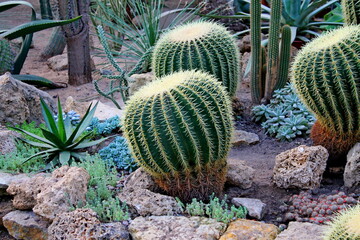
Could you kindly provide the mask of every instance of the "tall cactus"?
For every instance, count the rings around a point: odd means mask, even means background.
[[[0,39],[0,75],[4,74],[5,72],[10,71],[13,69],[14,60],[15,56],[11,49],[11,47],[9,41],[5,39]]]
[[[206,200],[212,193],[218,194],[222,192],[226,177],[226,159],[230,146],[230,141],[233,129],[231,116],[230,101],[224,87],[211,75],[202,72],[190,71],[182,71],[166,76],[148,84],[133,95],[128,102],[124,122],[124,133],[130,144],[135,158],[140,165],[153,176],[158,185],[171,195],[177,196],[184,201],[189,201],[193,198]]]
[[[353,25],[360,24],[360,0],[342,0],[342,7],[346,25]]]
[[[201,70],[212,74],[220,81],[224,84],[231,96],[234,96],[239,80],[239,69],[240,65],[239,56],[239,51],[234,39],[231,34],[227,31],[225,27],[215,23],[202,21],[186,24],[170,31],[163,35],[155,46],[153,56],[152,66],[156,77],[160,77],[182,70]]]
[[[317,118],[317,122],[313,127],[311,136],[315,144],[324,145],[334,157],[347,152],[354,144],[360,140],[360,64],[359,60],[360,56],[360,25],[349,26],[326,33],[308,44],[299,52],[295,60],[292,71],[292,80],[298,93],[305,104],[313,111]]]

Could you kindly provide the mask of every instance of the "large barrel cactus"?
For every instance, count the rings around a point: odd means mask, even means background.
[[[214,75],[228,90],[231,96],[234,96],[239,80],[239,51],[234,39],[231,34],[227,31],[225,27],[215,23],[202,21],[198,21],[192,23],[186,24],[176,28],[164,34],[155,46],[152,63],[152,68],[156,77],[160,77],[182,70],[201,70]]]
[[[317,121],[313,127],[311,136],[315,144],[322,145],[328,149],[330,154],[335,157],[345,153],[357,142],[360,140],[360,39],[360,25],[349,26],[326,33],[308,44],[299,52],[295,60],[292,71],[292,80],[302,100],[315,114]]]
[[[342,7],[345,20],[345,23],[348,25],[360,24],[360,0],[342,0]]]
[[[181,71],[157,80],[147,85],[134,94],[128,102],[124,122],[124,133],[129,142],[136,160],[143,168],[153,176],[158,185],[170,195],[179,197],[182,201],[189,201],[193,198],[206,200],[212,193],[221,194],[226,178],[226,160],[233,128],[231,116],[231,105],[225,88],[211,75],[202,72],[190,71]]]

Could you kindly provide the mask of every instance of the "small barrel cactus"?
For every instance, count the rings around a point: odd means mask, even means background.
[[[232,35],[227,31],[225,27],[215,23],[203,21],[199,21],[180,26],[164,34],[155,46],[152,62],[152,68],[156,77],[160,77],[182,70],[200,70],[214,75],[227,89],[231,96],[234,96],[239,80],[240,73],[239,72],[240,65],[239,56],[239,50]]]
[[[356,205],[355,207],[349,208],[346,210],[342,212],[335,218],[334,218],[329,227],[325,236],[324,240],[360,240],[360,205]]]
[[[349,25],[360,24],[360,0],[342,0],[342,6],[345,23],[345,24]]]
[[[212,193],[221,194],[226,178],[226,160],[233,128],[231,116],[231,105],[225,88],[212,75],[197,71],[181,71],[156,80],[148,84],[133,95],[128,102],[123,127],[125,136],[128,140],[136,161],[148,172],[152,175],[159,186],[171,195],[179,197],[183,201],[187,202],[195,198],[207,200]]]
[[[292,81],[301,99],[315,114],[317,121],[312,129],[311,137],[315,144],[324,146],[328,149],[330,154],[335,158],[340,156],[347,152],[354,144],[360,140],[360,64],[359,60],[360,56],[360,25],[349,26],[326,33],[308,44],[299,52],[295,60],[292,71]]]

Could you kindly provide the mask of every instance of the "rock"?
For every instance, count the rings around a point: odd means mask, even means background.
[[[156,215],[154,216],[169,215],[173,215],[183,212],[174,197],[152,192],[146,189],[127,189],[120,193],[118,196],[121,201],[126,203],[129,207],[135,210],[139,215],[143,216]]]
[[[312,189],[319,187],[322,179],[323,172],[325,171],[327,160],[329,155],[327,151],[324,147],[320,146],[314,146],[310,147],[303,145],[295,148],[284,152],[276,156],[276,160],[275,165],[273,172],[273,181],[278,187],[283,188],[289,188]]]
[[[123,114],[123,110],[105,104],[99,101],[98,105],[94,114],[94,117],[96,117],[100,120],[105,120],[112,117],[117,116],[122,116]],[[93,101],[93,106],[95,105],[97,101]]]
[[[129,226],[129,232],[134,240],[181,240],[214,240],[219,238],[226,228],[226,224],[215,221],[217,220],[200,217],[192,217],[188,218],[183,216],[152,216],[150,217],[139,217],[134,219]]]
[[[279,229],[275,225],[271,224],[266,224],[261,222],[249,220],[239,219],[230,223],[224,235],[223,234],[219,240],[274,240],[279,232]]]
[[[226,183],[232,185],[236,186],[242,189],[247,189],[251,187],[252,185],[255,172],[255,170],[247,165],[246,162],[241,160],[229,158],[228,161],[228,165],[227,178]]]
[[[22,135],[19,133],[14,131],[6,130],[2,130],[0,127],[0,154],[4,154],[3,155],[11,152],[15,150],[16,149],[15,140],[16,137],[20,137]],[[1,192],[0,194],[1,196]]]
[[[0,227],[4,226],[3,225],[3,217],[9,213],[16,210],[13,206],[10,199],[8,200],[10,201],[5,201],[1,200],[0,205]]]
[[[154,181],[150,175],[144,170],[141,167],[129,175],[124,184],[124,190],[131,189],[147,189],[154,192],[159,190],[159,188]]]
[[[57,214],[69,211],[69,206],[75,206],[80,202],[84,203],[86,200],[85,196],[87,191],[87,186],[90,176],[83,168],[64,166],[53,172],[51,177],[47,177],[43,175],[36,176],[28,180],[15,183],[11,183],[7,191],[9,194],[14,195],[13,204],[15,208],[24,210],[27,209],[32,209],[37,214],[50,220],[53,220]]]
[[[344,185],[347,187],[355,187],[360,185],[360,143],[357,143],[349,152],[347,156],[347,162],[345,167],[344,176]]]
[[[51,96],[47,93],[38,89],[33,86],[23,83],[13,78],[10,73],[6,73],[0,77],[0,123],[4,124],[9,123],[14,124],[21,124],[26,121],[29,122],[34,121],[39,122],[43,120],[42,113],[41,115],[40,96],[48,104],[51,110],[55,111],[55,104]]]
[[[90,236],[89,240],[100,240],[98,239],[105,240],[130,240],[130,235],[125,226],[120,222],[115,222],[111,223],[102,223],[95,228],[91,233],[91,238]]]
[[[43,219],[31,211],[21,211],[17,210],[9,213],[3,217],[3,223],[10,235],[17,239],[30,240],[47,240],[47,227],[49,226],[49,222]]]
[[[59,214],[54,220],[48,229],[48,240],[75,239],[89,240],[91,236],[91,232],[95,231],[96,228],[100,225],[100,221],[97,219],[96,214],[93,210],[89,209],[76,209],[75,211]]]
[[[152,82],[155,78],[154,74],[151,72],[147,73],[139,74],[134,74],[130,77],[134,79],[134,82],[130,83],[129,86],[130,87],[129,90],[130,95],[134,94],[135,92],[143,86],[150,82]]]
[[[68,68],[68,58],[67,53],[63,53],[65,54],[57,55],[52,57],[47,60],[47,64],[49,67],[51,69],[55,71],[60,71],[69,69]],[[91,57],[90,61],[91,69],[92,71],[96,69],[94,62],[94,61]]]
[[[327,226],[310,223],[296,222],[290,222],[287,229],[282,232],[277,236],[276,240],[303,240],[307,239],[312,240],[323,240],[324,233],[327,227]]]
[[[20,182],[24,180],[28,180],[30,178],[28,175],[24,174],[13,174],[2,172],[0,172],[0,196],[9,195],[6,191],[10,184],[13,183]]]
[[[239,146],[244,144],[246,145],[250,145],[255,144],[259,142],[259,137],[257,134],[248,132],[241,130],[235,130],[234,133],[232,140],[233,147],[234,146]]]
[[[238,207],[241,206],[246,207],[248,211],[248,215],[259,220],[263,218],[265,211],[266,204],[264,204],[261,200],[257,199],[249,198],[233,198],[232,201],[233,204]]]
[[[79,114],[81,118],[84,116],[90,104],[89,102],[82,102],[76,101],[72,96],[68,96],[70,97],[67,97],[65,104],[63,108],[63,109],[64,112],[68,112],[72,110]]]

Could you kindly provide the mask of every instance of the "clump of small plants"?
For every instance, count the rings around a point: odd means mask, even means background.
[[[185,212],[191,216],[203,216],[215,219],[221,222],[228,223],[239,218],[245,218],[248,210],[244,207],[236,207],[232,205],[230,208],[226,201],[226,196],[221,200],[213,195],[211,195],[209,203],[205,203],[194,198],[191,203],[186,204],[182,203],[178,198],[177,200],[179,205],[183,210]]]
[[[312,195],[310,191],[302,191],[297,195],[293,195],[289,200],[289,204],[280,207],[285,214],[284,219],[282,219],[286,222],[295,220],[301,222],[308,222],[312,223],[321,224],[329,222],[337,213],[349,207],[356,205],[358,201],[353,197],[356,195],[352,194],[347,195],[343,192],[339,191],[333,191],[330,195],[323,194],[316,196]]]
[[[119,129],[121,128],[120,120],[119,116],[115,116],[102,121],[101,122],[98,118],[94,117],[91,122],[87,129],[88,131],[92,131],[97,135],[108,135],[114,132]]]
[[[64,119],[69,118],[71,124],[74,126],[78,125],[80,122],[80,115],[76,112],[74,110],[70,110],[70,111],[65,113],[64,111],[63,116],[63,120],[66,120]],[[58,116],[56,115],[54,115],[55,121],[58,121]]]
[[[128,144],[125,138],[120,136],[117,136],[114,141],[110,143],[110,144],[99,151],[99,155],[104,161],[108,162],[110,161],[114,163],[117,169],[121,170],[125,170],[129,172],[131,172],[137,169],[138,165],[135,161],[131,154]]]
[[[316,120],[314,117],[306,108],[295,93],[292,86],[289,82],[284,88],[275,91],[270,104],[255,106],[252,110],[254,121],[260,123],[267,134],[280,140],[290,140],[300,136],[304,136],[310,133],[310,130]]]

